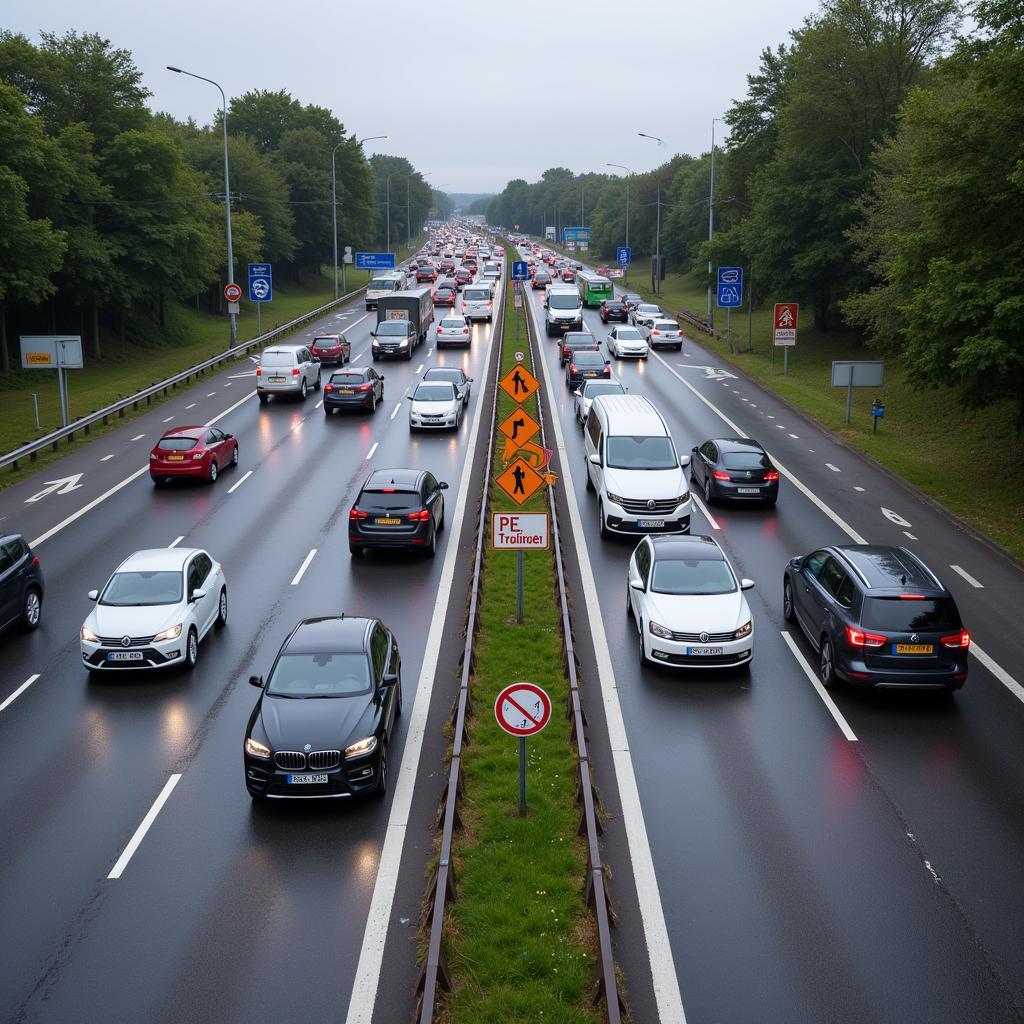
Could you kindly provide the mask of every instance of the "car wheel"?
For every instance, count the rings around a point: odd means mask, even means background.
[[[211,484],[216,481],[218,474],[218,465],[215,457],[211,459],[208,475],[208,479]]]
[[[436,556],[437,544],[437,531],[435,527],[431,532],[429,544],[426,549],[426,557],[431,559]]]
[[[777,503],[777,497],[773,497],[768,499],[767,499],[765,504],[767,508],[774,508]]]
[[[652,664],[646,655],[644,641],[644,626],[642,618],[638,621],[639,631],[639,664],[641,668],[645,668]]]
[[[363,551],[362,547],[355,545],[351,544],[349,545],[350,555],[353,558],[358,558],[362,555]]]
[[[679,343],[676,347],[676,351],[678,352],[682,352],[682,343]]]
[[[328,407],[327,405],[323,405],[325,417],[331,417],[334,411],[333,407]]]
[[[226,625],[228,614],[228,600],[226,587],[222,587],[220,593],[218,603],[218,613],[216,623],[217,627],[222,627]]]
[[[155,488],[159,488],[166,484],[168,478],[162,477],[153,477],[152,481]]]
[[[403,698],[402,693],[401,678],[399,677],[398,682],[395,684],[397,689],[396,698],[396,717],[401,715],[403,706]]]
[[[40,622],[42,601],[39,591],[34,587],[30,587],[26,592],[23,600],[21,617],[23,626],[26,630],[33,630],[37,628]]]
[[[372,792],[374,797],[380,799],[386,795],[388,784],[388,746],[385,740],[382,743],[377,776],[377,782]]]
[[[705,476],[704,485],[704,499],[706,504],[710,506],[712,502],[712,487],[710,477]]]
[[[595,490],[590,474],[589,463],[585,458],[585,487],[587,491],[592,492]]]
[[[269,396],[262,393],[258,395],[260,404],[265,406],[269,400]]]
[[[445,514],[444,505],[442,499],[441,509],[441,513],[439,521],[437,528],[437,533],[443,532],[445,527]]]
[[[795,614],[793,600],[792,587],[790,582],[787,578],[784,582],[783,593],[783,615],[786,622],[793,623],[795,620]]]
[[[626,612],[627,618],[631,617],[633,613],[631,602],[630,589],[627,583],[626,596]]]
[[[314,390],[319,391],[321,390],[322,383],[320,370],[318,371],[315,383],[314,384]]]
[[[305,378],[303,378],[300,385],[300,400],[305,401],[307,394],[307,384]]]
[[[373,354],[372,357],[372,361],[375,363],[379,361],[379,357],[377,354]]]
[[[237,444],[234,447],[232,454],[231,463],[232,466],[237,466],[239,461],[239,448]]]
[[[608,538],[610,535],[606,524],[606,520],[603,508],[603,504],[599,501],[598,507],[599,529],[600,535],[602,539]]]
[[[371,414],[375,414],[377,407],[377,398],[375,394],[372,394],[371,399],[370,410]]]
[[[195,668],[198,658],[198,636],[195,628],[191,627],[189,630],[186,643],[185,662],[185,668],[190,671]]]
[[[819,678],[822,684],[826,688],[831,688],[835,683],[836,679],[835,675],[834,656],[831,640],[824,636],[821,643],[819,663]]]

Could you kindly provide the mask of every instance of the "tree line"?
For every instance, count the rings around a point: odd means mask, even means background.
[[[164,324],[165,303],[186,300],[211,310],[220,310],[227,267],[221,113],[206,127],[149,110],[141,73],[129,52],[92,33],[41,34],[39,44],[7,31],[0,33],[0,339],[0,374],[8,377],[17,333],[81,333],[87,353],[100,357],[101,324],[131,339],[146,323]],[[339,247],[368,248],[385,242],[389,191],[391,243],[415,232],[430,214],[448,212],[447,198],[430,187],[407,159],[395,156],[366,157],[358,141],[328,108],[300,102],[285,91],[254,90],[228,100],[227,118],[235,279],[243,281],[247,262],[272,262],[277,278],[300,280],[332,262],[332,150],[335,156]]]
[[[821,331],[844,323],[873,350],[897,355],[918,386],[956,385],[967,406],[982,407],[1010,396],[1016,405],[1017,429],[1024,430],[1024,268],[1020,259],[1024,230],[1024,0],[826,0],[780,47],[762,51],[757,69],[747,76],[747,92],[724,113],[727,140],[715,152],[714,237],[707,240],[712,152],[677,156],[647,174],[630,175],[630,240],[635,260],[652,254],[659,206],[662,248],[670,267],[707,282],[707,265],[737,264],[749,268],[757,299],[800,301]],[[544,226],[581,224],[591,228],[591,251],[604,258],[625,241],[625,175],[581,174],[554,167],[533,184],[516,179],[484,207],[489,221],[539,233]]]

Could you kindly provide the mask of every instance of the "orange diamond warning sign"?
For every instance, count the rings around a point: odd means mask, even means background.
[[[518,409],[498,425],[498,429],[508,440],[506,449],[509,443],[515,448],[521,447],[531,440],[535,434],[539,432],[540,426],[535,420],[522,409]]]
[[[496,479],[497,484],[520,506],[541,487],[545,484],[545,478],[521,458],[517,458],[514,462],[503,471]]]
[[[540,383],[529,370],[520,364],[512,368],[499,382],[499,386],[517,403],[523,403],[535,394],[540,387]]]

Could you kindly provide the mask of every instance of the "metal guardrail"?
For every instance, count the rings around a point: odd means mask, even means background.
[[[228,361],[245,354],[252,348],[264,345],[273,339],[350,300],[365,289],[365,285],[304,314],[257,337],[226,350],[177,374],[92,413],[0,456],[0,469],[9,466],[15,471],[23,459],[34,461],[39,452],[47,448],[57,451],[62,440],[73,441],[79,431],[88,437],[92,426],[99,422],[106,425],[112,416],[123,418],[126,408],[137,409],[142,401],[151,406],[153,398],[160,394],[166,395],[168,390]]]

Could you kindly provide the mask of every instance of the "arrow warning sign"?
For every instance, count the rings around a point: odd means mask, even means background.
[[[540,424],[522,409],[517,409],[498,425],[498,429],[516,449],[521,447],[530,441],[540,430]]]

